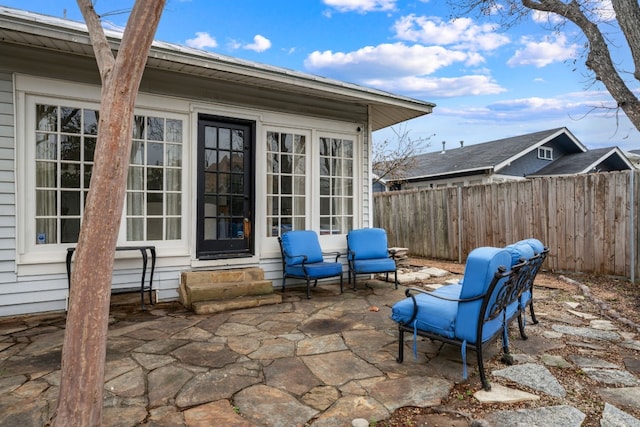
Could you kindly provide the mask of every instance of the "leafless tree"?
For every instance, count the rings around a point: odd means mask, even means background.
[[[456,16],[461,16],[476,12],[493,17],[499,17],[503,25],[513,25],[533,11],[542,12],[561,20],[553,26],[557,29],[568,22],[575,24],[585,36],[586,59],[585,64],[595,80],[602,82],[617,104],[616,109],[620,109],[625,113],[636,129],[640,130],[640,102],[630,87],[640,82],[640,6],[638,0],[452,0],[448,0]],[[612,49],[630,54],[633,70],[625,70],[611,57]],[[614,45],[611,41],[614,33],[621,34],[625,37]]]
[[[400,181],[406,178],[406,174],[411,168],[415,166],[415,156],[424,152],[430,145],[431,136],[416,139],[411,138],[410,131],[406,125],[401,125],[391,128],[395,136],[391,139],[385,139],[381,141],[374,141],[372,152],[372,163],[374,176],[373,183],[380,182],[387,180],[396,181]]]
[[[77,0],[87,25],[95,55],[102,85],[98,135],[92,176],[76,252],[71,284],[62,357],[61,379],[58,404],[51,423],[56,426],[100,426],[102,417],[104,376],[111,282],[117,238],[123,206],[128,165],[131,148],[131,132],[134,108],[146,60],[166,0],[138,0],[133,7],[118,50],[115,56],[102,28],[100,19],[90,0]]]

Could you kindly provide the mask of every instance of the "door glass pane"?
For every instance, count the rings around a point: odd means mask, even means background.
[[[218,148],[222,150],[230,150],[231,148],[231,130],[226,128],[220,128],[218,129],[219,133],[218,137],[219,139],[218,144]]]
[[[206,240],[215,240],[217,237],[217,222],[216,218],[205,218],[204,221],[204,228],[203,239]]]

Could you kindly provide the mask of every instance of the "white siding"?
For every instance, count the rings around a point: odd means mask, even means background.
[[[14,163],[15,159],[14,140],[14,129],[13,86],[11,73],[0,73],[0,283],[16,282],[15,269],[13,264],[15,260],[16,236],[15,229],[16,223],[15,200],[15,184]]]

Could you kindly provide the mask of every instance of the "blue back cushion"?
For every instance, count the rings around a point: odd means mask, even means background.
[[[515,244],[526,244],[530,246],[533,250],[535,254],[541,253],[544,249],[544,245],[540,240],[533,238],[528,238],[530,239],[525,239],[518,242]]]
[[[512,259],[511,263],[508,267],[512,266],[518,263],[521,258],[526,261],[535,256],[534,250],[531,245],[525,243],[517,242],[519,243],[512,244],[505,247],[505,249],[509,251],[511,255]]]
[[[324,261],[318,237],[316,232],[312,230],[304,230],[300,231],[291,231],[284,233],[281,237],[282,247],[285,253],[285,263],[288,265],[297,265],[303,262],[302,254],[307,256],[307,263],[322,262]]]
[[[366,228],[364,229],[351,230],[347,236],[347,241],[349,250],[355,252],[355,256],[353,258],[350,252],[349,256],[353,259],[366,259],[387,258],[388,256],[387,238],[386,231],[380,228]]]
[[[464,274],[464,281],[460,295],[461,299],[470,298],[485,294],[499,266],[510,267],[512,258],[510,253],[505,249],[490,247],[481,247],[473,250],[469,255],[466,262]],[[455,336],[459,339],[475,344],[479,313],[482,303],[482,299],[469,302],[460,302],[458,306],[455,328]],[[488,339],[500,326],[500,319],[496,319],[484,327],[482,341]],[[502,284],[507,280],[502,279]]]

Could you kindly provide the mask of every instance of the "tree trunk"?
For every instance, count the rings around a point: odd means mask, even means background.
[[[115,61],[90,0],[78,0],[78,4],[85,17],[94,48],[102,82],[99,131],[90,186],[76,252],[72,277],[62,357],[61,382],[57,409],[52,421],[55,426],[99,426],[102,418],[104,375],[111,284],[115,250],[124,200],[131,143],[131,130],[134,107],[147,56],[166,0],[138,0],[134,5]]]

